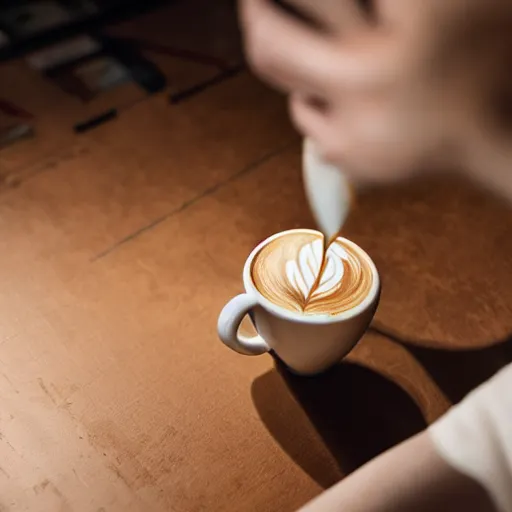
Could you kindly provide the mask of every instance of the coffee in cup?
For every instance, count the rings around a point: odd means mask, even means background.
[[[222,341],[233,350],[246,355],[258,355],[272,350],[291,370],[303,374],[319,373],[343,358],[360,339],[370,324],[379,301],[380,283],[378,272],[370,257],[359,246],[344,238],[338,237],[327,250],[323,273],[319,279],[324,249],[323,236],[320,232],[306,229],[296,229],[276,234],[263,242],[253,250],[245,264],[243,275],[245,293],[235,297],[223,308],[218,321],[218,334]],[[251,318],[258,334],[250,338],[239,332],[239,326],[247,313]]]
[[[256,254],[251,267],[251,276],[257,290],[272,303],[285,309],[306,315],[328,315],[335,316],[360,304],[368,294],[372,284],[372,271],[366,255],[356,246],[344,242],[342,238],[338,238],[331,243],[324,254],[324,245],[323,236],[319,233],[308,231],[296,231],[280,237],[267,244]]]

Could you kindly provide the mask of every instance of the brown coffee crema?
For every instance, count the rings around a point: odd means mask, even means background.
[[[372,268],[363,252],[337,238],[329,247],[322,277],[318,279],[323,259],[323,238],[321,234],[304,231],[287,234],[277,238],[262,248],[255,257],[251,269],[251,277],[258,291],[267,299],[276,305],[291,311],[312,315],[336,315],[351,309],[361,303],[368,295],[372,286],[373,279]]]

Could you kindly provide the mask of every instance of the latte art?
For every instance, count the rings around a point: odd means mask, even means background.
[[[348,310],[361,303],[368,294],[372,284],[372,274],[370,266],[364,254],[356,248],[338,239],[328,249],[322,275],[319,276],[323,260],[323,237],[318,233],[306,231],[287,234],[272,241],[261,249],[255,258],[252,268],[252,277],[256,287],[262,295],[275,304],[284,308],[306,314],[322,314],[335,315]]]
[[[323,242],[319,238],[306,244],[300,248],[297,259],[292,261],[287,261],[285,266],[287,282],[296,292],[301,294],[304,301],[308,300],[313,300],[319,295],[323,293],[329,294],[335,288],[340,284],[344,274],[344,269],[343,260],[348,258],[346,251],[339,244],[333,244],[327,253],[327,259],[325,267],[318,283],[317,282],[321,268],[323,256]],[[316,283],[317,287],[313,289]]]

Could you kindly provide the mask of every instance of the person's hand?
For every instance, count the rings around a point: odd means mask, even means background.
[[[380,181],[399,177],[433,161],[462,159],[468,145],[477,143],[485,122],[491,122],[487,103],[500,67],[504,40],[499,34],[512,33],[510,18],[503,15],[511,3],[507,0],[420,0],[378,0],[364,2],[366,9],[361,8],[362,0],[290,0],[286,2],[312,17],[316,26],[309,26],[291,16],[269,0],[241,0],[240,10],[248,62],[260,77],[289,94],[291,116],[297,128],[314,141],[324,157],[358,179]]]

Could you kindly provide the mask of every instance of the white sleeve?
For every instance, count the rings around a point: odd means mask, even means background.
[[[439,454],[454,468],[477,481],[486,489],[498,510],[502,512],[512,512],[512,364],[511,364],[467,396],[461,403],[455,406],[444,416],[429,428],[429,432]]]

